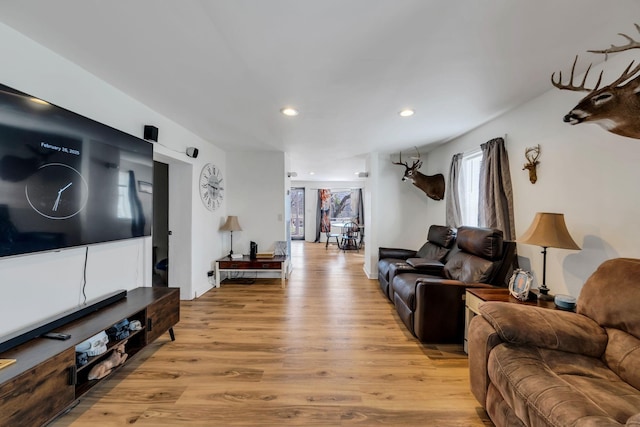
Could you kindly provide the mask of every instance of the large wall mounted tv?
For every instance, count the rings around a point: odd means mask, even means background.
[[[139,237],[151,235],[153,174],[153,147],[151,143],[8,87],[0,84],[0,257],[16,255]]]

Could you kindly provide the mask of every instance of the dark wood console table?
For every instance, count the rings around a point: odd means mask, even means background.
[[[95,364],[109,357],[117,342],[109,342],[107,352],[98,356],[90,357],[86,365],[76,367],[75,346],[124,319],[140,321],[143,328],[137,331],[131,331],[125,349],[128,356],[127,361],[147,345],[172,328],[179,320],[180,307],[179,288],[137,288],[127,293],[127,297],[81,318],[56,328],[55,332],[70,333],[71,338],[63,341],[37,337],[0,354],[0,359],[16,359],[16,363],[0,370],[0,426],[40,426],[55,418],[98,383],[110,377],[99,380],[88,380],[88,373]]]
[[[244,272],[277,271],[281,272],[281,286],[284,290],[287,268],[287,257],[278,255],[271,258],[260,258],[252,259],[245,254],[241,259],[233,259],[229,256],[224,257],[216,260],[215,267],[216,287],[220,287],[221,277],[221,272]]]

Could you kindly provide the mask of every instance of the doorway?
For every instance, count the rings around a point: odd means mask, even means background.
[[[305,230],[304,226],[305,222],[305,207],[304,203],[305,197],[305,188],[295,187],[291,189],[291,223],[290,227],[292,240],[304,240],[305,234]]]
[[[168,286],[168,270],[169,266],[168,262],[169,250],[169,223],[168,219],[169,201],[169,169],[168,164],[156,161],[154,161],[153,209],[152,258],[152,286]]]

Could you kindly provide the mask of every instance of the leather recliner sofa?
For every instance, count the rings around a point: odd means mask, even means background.
[[[550,426],[640,426],[640,272],[640,259],[616,258],[605,262],[588,278],[580,292],[575,313],[514,303],[498,302],[485,302],[479,306],[480,315],[474,317],[469,327],[469,364],[471,391],[486,410],[497,427]]]
[[[457,229],[457,250],[451,253],[439,274],[427,274],[417,271],[412,272],[398,271],[391,284],[393,292],[393,302],[401,319],[409,331],[422,342],[435,343],[462,342],[464,334],[464,297],[466,288],[477,287],[505,286],[505,279],[511,270],[515,256],[515,241],[503,241],[503,231],[496,229],[462,226]]]
[[[408,249],[379,247],[378,275],[378,279],[380,287],[383,293],[389,300],[393,302],[392,288],[390,286],[395,276],[399,272],[412,272],[421,271],[428,274],[439,274],[444,267],[444,263],[455,246],[456,230],[449,227],[437,225],[431,225],[428,231],[427,242],[417,251]]]

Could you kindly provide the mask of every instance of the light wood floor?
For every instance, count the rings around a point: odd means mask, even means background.
[[[260,279],[251,285],[231,284],[210,291],[198,299],[181,303],[181,322],[175,327],[176,341],[171,342],[167,333],[89,392],[77,407],[50,425],[99,427],[112,426],[492,426],[488,417],[469,391],[468,362],[460,346],[423,346],[406,331],[391,305],[382,294],[376,281],[367,279],[363,271],[363,252],[342,252],[332,245],[326,250],[323,244],[292,242],[293,271],[285,289],[281,289],[279,279]]]

